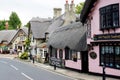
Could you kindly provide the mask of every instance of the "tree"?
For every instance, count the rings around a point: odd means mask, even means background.
[[[30,44],[30,39],[28,37],[25,41],[25,51],[28,51]]]
[[[77,4],[75,8],[75,12],[76,14],[80,14],[82,9],[84,5],[84,2],[80,2],[82,3]]]
[[[30,23],[29,21],[25,26],[26,27],[28,27],[29,29]]]
[[[1,20],[0,23],[0,30],[4,30],[5,28],[5,23],[6,21],[5,20]]]
[[[21,27],[21,22],[16,12],[12,12],[9,18],[9,24],[12,28],[13,26],[13,29],[16,29]]]

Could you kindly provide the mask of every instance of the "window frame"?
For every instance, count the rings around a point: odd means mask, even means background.
[[[99,9],[100,19],[100,30],[109,29],[119,28],[120,27],[119,20],[119,3],[115,4],[113,4],[103,7]],[[113,21],[114,23],[113,19],[116,17],[113,17],[114,12],[115,13],[118,13],[118,15],[117,19],[116,19],[118,23],[117,26],[114,26]],[[114,8],[116,5],[117,7],[117,8],[115,11]],[[108,16],[108,17],[107,18],[107,16]]]
[[[114,45],[113,43],[112,45],[105,45],[105,44],[100,45],[100,63],[99,64],[100,64],[100,66],[103,66],[105,62],[105,66],[110,68],[120,69],[120,64],[118,65],[116,60],[116,52],[115,52],[115,49],[116,47],[119,47],[119,52],[120,52],[120,45]],[[105,47],[109,47],[108,49],[109,52],[111,50],[112,52],[105,53],[106,51],[105,51]],[[104,47],[104,54],[102,54],[102,47]],[[106,59],[106,57],[107,55],[106,54],[108,54],[108,58]],[[120,53],[119,53],[119,58],[120,58]],[[113,50],[111,50],[113,46]],[[110,47],[111,47],[111,49],[109,50]],[[106,61],[109,61],[106,63]],[[117,65],[119,66],[118,68]],[[103,55],[104,57],[102,57]],[[117,60],[120,61],[120,60]],[[108,65],[107,64],[108,63]],[[111,57],[112,57],[112,58]],[[102,63],[103,63],[103,64]]]
[[[61,48],[59,51],[59,58],[62,59],[63,57],[63,50]]]
[[[53,57],[57,58],[57,48],[52,47],[52,52],[51,57]]]

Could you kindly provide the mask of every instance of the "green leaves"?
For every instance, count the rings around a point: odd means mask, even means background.
[[[12,29],[16,29],[21,27],[21,22],[17,14],[15,13],[17,12],[12,12],[9,18],[9,20],[1,20],[0,23],[0,30],[5,30],[5,23],[8,22],[9,24],[8,28],[9,30]]]
[[[12,28],[13,26],[13,29],[16,29],[21,27],[21,22],[16,12],[12,12],[9,18],[9,24]]]
[[[1,20],[0,23],[0,30],[4,30],[5,28],[5,23],[6,21],[5,20]]]
[[[82,2],[77,5],[76,6],[75,12],[76,14],[80,14],[82,9],[83,9],[84,3],[85,2]]]

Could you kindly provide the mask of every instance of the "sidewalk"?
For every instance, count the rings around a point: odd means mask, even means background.
[[[81,73],[76,71],[71,71],[73,70],[59,68],[57,67],[55,71],[54,68],[55,67],[48,65],[50,64],[44,64],[35,62],[33,65],[32,61],[30,62],[29,60],[25,61],[24,60],[20,60],[15,57],[19,56],[15,54],[9,55],[11,54],[0,54],[0,58],[5,58],[16,59],[22,62],[28,63],[39,68],[41,68],[45,70],[46,70],[60,74],[64,75],[73,79],[74,80],[102,80],[102,77],[100,76],[90,75],[85,73]],[[120,80],[120,79],[108,78],[107,76],[106,80]]]
[[[44,64],[35,62],[34,66],[35,65],[39,67],[50,71],[59,73],[65,75],[69,77],[74,78],[74,80],[102,80],[102,77],[101,76],[97,76],[91,75],[85,73],[81,73],[76,71],[71,71],[73,70],[59,68],[57,67],[55,71],[54,68],[55,67],[48,65],[50,64]],[[106,80],[120,80],[120,79],[108,78],[107,76]]]
[[[0,54],[0,58],[6,58],[13,59],[19,56],[16,54]]]

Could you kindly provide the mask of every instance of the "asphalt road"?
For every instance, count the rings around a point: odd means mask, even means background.
[[[23,63],[19,61],[6,58],[0,58],[0,80],[74,80],[66,76],[56,73],[45,70],[42,69],[32,65]]]

